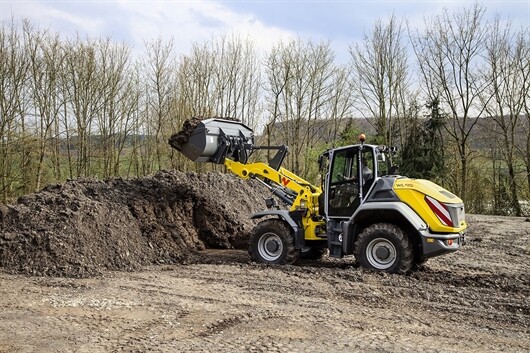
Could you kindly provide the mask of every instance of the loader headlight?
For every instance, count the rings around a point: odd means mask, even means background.
[[[307,201],[306,199],[302,199],[300,202],[300,204],[299,208],[303,209],[307,209]]]

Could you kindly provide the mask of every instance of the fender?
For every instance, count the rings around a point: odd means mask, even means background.
[[[352,216],[350,219],[342,224],[343,234],[345,235],[343,243],[343,250],[347,253],[351,253],[352,251],[355,240],[355,225],[362,223],[360,220],[364,212],[366,214],[374,215],[378,212],[385,211],[391,211],[401,215],[404,220],[408,221],[411,227],[416,230],[421,237],[421,240],[424,246],[426,245],[424,236],[423,235],[428,229],[427,225],[409,206],[402,202],[397,201],[395,202],[367,202],[361,205]]]
[[[289,211],[283,210],[265,210],[267,211],[262,211],[254,214],[249,218],[253,219],[257,219],[261,218],[265,216],[277,216],[287,222],[293,231],[295,236],[295,249],[301,249],[305,245],[303,228],[298,226],[291,216]]]
[[[348,222],[353,222],[357,221],[359,215],[368,210],[374,211],[379,210],[391,210],[396,211],[404,216],[410,222],[413,227],[419,231],[427,229],[428,227],[427,225],[411,207],[404,203],[400,201],[394,202],[377,202],[365,203],[360,206],[352,216]]]

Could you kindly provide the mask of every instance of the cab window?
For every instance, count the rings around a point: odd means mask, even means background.
[[[331,184],[339,183],[354,177],[356,168],[353,167],[357,165],[356,164],[355,151],[351,150],[344,150],[336,153],[333,160],[333,166],[331,174]]]

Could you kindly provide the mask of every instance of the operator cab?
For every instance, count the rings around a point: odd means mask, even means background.
[[[354,145],[336,149],[329,151],[330,168],[327,176],[326,189],[325,212],[328,217],[332,217],[349,218],[364,200],[377,174],[377,163],[374,163],[375,152],[373,146],[365,145]]]
[[[328,150],[324,155],[328,160],[328,167],[326,175],[325,185],[323,185],[324,195],[324,211],[328,218],[346,219],[350,218],[358,207],[366,201],[375,182],[378,178],[385,175],[394,174],[395,169],[392,165],[390,156],[395,152],[395,148],[365,144],[364,143]],[[363,138],[360,142],[364,142]]]

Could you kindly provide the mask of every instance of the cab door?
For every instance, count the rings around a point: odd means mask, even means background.
[[[330,167],[327,175],[326,196],[326,214],[328,218],[349,218],[366,199],[370,189],[377,175],[377,163],[375,157],[375,146],[369,145],[356,145],[334,150],[329,152]]]
[[[359,150],[358,146],[352,146],[347,148],[337,149],[330,152],[330,168],[327,175],[326,192],[326,214],[328,218],[349,218],[354,212],[359,205],[359,185],[358,181],[360,177],[359,172]]]

